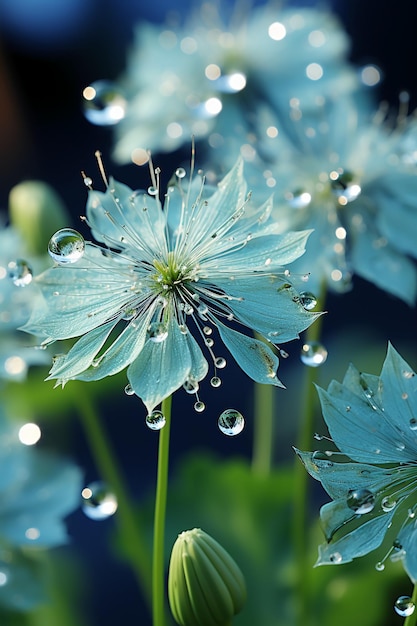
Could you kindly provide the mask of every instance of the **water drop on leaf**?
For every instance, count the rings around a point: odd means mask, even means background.
[[[365,514],[370,512],[374,509],[375,501],[375,497],[373,493],[369,490],[365,488],[350,490],[347,499],[347,504],[349,508],[353,510],[356,514],[360,515]]]

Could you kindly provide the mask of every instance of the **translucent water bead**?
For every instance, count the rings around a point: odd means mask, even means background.
[[[404,595],[398,597],[394,605],[394,610],[395,608],[396,613],[402,617],[407,617],[413,614],[415,610],[415,605],[412,600],[410,596]]]
[[[104,483],[100,481],[96,481],[91,483],[82,490],[82,509],[86,516],[94,520],[103,520],[113,515],[117,509],[117,500],[115,495],[108,489]]]
[[[301,351],[300,358],[303,363],[308,366],[313,367],[317,367],[323,364],[327,359],[328,354],[327,349],[320,343],[315,341],[311,341],[303,344]]]
[[[8,265],[8,274],[15,286],[24,287],[31,283],[33,276],[32,269],[26,261],[21,259],[17,259],[16,261],[11,261]]]
[[[48,250],[49,254],[54,261],[60,264],[68,264],[77,262],[83,256],[85,248],[85,242],[83,236],[76,230],[69,228],[65,228],[57,231],[51,238],[48,245]]]
[[[91,123],[100,126],[109,126],[114,125],[121,121],[125,116],[127,103],[125,97],[117,86],[110,81],[102,80],[93,83],[83,90],[83,108],[85,117]]]
[[[244,425],[244,419],[241,413],[234,409],[227,409],[220,414],[218,421],[218,426],[221,432],[226,435],[230,436],[234,436],[242,432]]]
[[[164,427],[166,423],[166,419],[162,412],[158,410],[155,410],[146,416],[146,425],[152,430],[160,430]]]

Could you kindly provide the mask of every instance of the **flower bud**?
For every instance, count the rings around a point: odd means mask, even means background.
[[[52,233],[61,228],[68,223],[69,217],[62,201],[54,189],[44,182],[36,180],[28,180],[20,183],[11,189],[9,196],[9,214],[11,223],[25,242],[25,246],[29,254],[36,255],[47,254],[47,245]]]
[[[233,559],[219,543],[201,529],[195,528],[179,535],[173,547],[170,561],[168,583],[168,593],[171,610],[174,618],[180,626],[226,626],[230,624],[232,617],[241,610],[246,600],[246,585],[242,572]]]

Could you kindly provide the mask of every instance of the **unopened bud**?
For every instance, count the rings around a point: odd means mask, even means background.
[[[240,612],[246,600],[246,585],[242,572],[234,560],[220,544],[201,529],[196,528],[181,533],[174,544],[170,561],[168,583],[168,593],[171,610],[174,618],[180,626],[226,626],[230,624],[233,616]]]

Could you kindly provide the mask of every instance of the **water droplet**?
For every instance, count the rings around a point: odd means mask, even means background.
[[[342,555],[338,552],[333,552],[329,557],[330,562],[336,564],[338,564],[342,562]]]
[[[183,387],[185,391],[189,394],[194,394],[198,392],[199,388],[199,382],[194,379],[190,378],[183,383]]]
[[[83,179],[85,186],[89,188],[92,188],[93,181],[91,177],[87,176],[84,176]]]
[[[309,311],[315,308],[317,304],[317,299],[313,293],[309,292],[300,292],[299,296],[300,298],[300,302],[305,309]]]
[[[395,507],[397,503],[395,499],[390,496],[387,496],[382,499],[381,503],[381,507],[384,512],[388,512],[392,511]]]
[[[106,486],[103,482],[97,481],[90,484],[82,490],[82,509],[86,516],[94,520],[103,520],[109,517],[115,513],[117,509],[117,500],[114,494]]]
[[[146,425],[152,430],[159,430],[164,427],[166,422],[166,418],[160,410],[155,410],[146,416]]]
[[[205,343],[208,347],[212,347],[214,344],[214,340],[211,338],[209,337],[205,339]]]
[[[413,371],[409,371],[405,370],[402,372],[402,376],[406,379],[410,379],[415,376],[415,373]]]
[[[410,419],[409,424],[411,430],[417,430],[417,418],[414,417]]]
[[[160,343],[164,341],[168,336],[168,332],[165,324],[161,322],[152,322],[148,327],[148,335],[150,340],[156,343]]]
[[[206,314],[208,313],[208,308],[206,304],[203,303],[198,306],[197,311],[202,320],[207,320]]]
[[[370,512],[374,509],[375,501],[375,497],[373,493],[369,490],[365,488],[350,490],[348,494],[347,500],[347,504],[349,508],[353,510],[356,514],[360,515],[365,514]]]
[[[187,315],[192,315],[194,312],[194,308],[188,303],[187,302],[184,306],[184,313]]]
[[[415,605],[412,600],[410,596],[405,595],[399,596],[395,602],[394,607],[396,613],[402,617],[407,617],[413,614],[415,609]]]
[[[211,378],[210,383],[212,387],[217,388],[221,386],[221,382],[222,382],[220,378],[216,376],[215,376]]]
[[[177,177],[177,178],[181,179],[185,177],[186,176],[186,172],[184,168],[180,167],[178,168],[177,168],[175,173]]]
[[[125,307],[124,311],[123,309],[123,314],[122,319],[126,321],[129,321],[133,319],[136,315],[138,311],[135,308],[131,307]]]
[[[307,207],[310,203],[312,199],[311,194],[302,189],[298,189],[293,192],[288,192],[286,195],[286,199],[290,207],[297,209],[301,209]]]
[[[212,328],[208,326],[204,326],[203,329],[203,333],[208,336],[212,334]]]
[[[149,186],[147,191],[149,195],[153,196],[157,196],[158,194],[158,188],[154,186]]]
[[[186,325],[182,324],[180,326],[179,324],[179,329],[181,333],[185,335],[186,334],[188,333],[188,327]]]
[[[226,435],[230,436],[234,436],[238,434],[243,431],[244,425],[244,419],[241,413],[234,409],[227,409],[222,412],[218,420],[218,426],[221,432]]]
[[[20,287],[24,287],[30,284],[32,280],[33,276],[32,269],[26,261],[21,259],[17,259],[16,261],[11,261],[8,265],[8,274],[15,286]]]
[[[205,409],[205,403],[201,401],[196,401],[194,405],[194,410],[199,413],[204,411]]]
[[[312,342],[307,342],[302,346],[300,358],[303,363],[311,367],[317,367],[323,364],[327,359],[328,353],[326,348],[320,343],[316,341],[310,341]]]
[[[4,567],[2,563],[0,566],[0,587],[2,587],[7,584],[10,578],[10,576],[7,568]]]
[[[222,357],[216,357],[214,363],[217,368],[222,369],[226,367],[226,359]]]
[[[126,107],[126,100],[121,91],[115,84],[110,81],[102,80],[93,83],[83,90],[83,104],[84,114],[87,120],[91,123],[100,126],[108,126],[116,124],[125,117]]]
[[[135,393],[131,385],[129,384],[127,384],[124,389],[126,395],[131,396],[135,394]]]
[[[63,228],[65,229],[58,230],[51,238],[48,245],[48,250],[49,254],[54,261],[60,264],[64,264],[75,263],[83,256],[85,248],[85,241],[81,234],[76,230],[68,228]]]
[[[380,561],[375,564],[375,569],[378,571],[383,571],[385,568],[385,564],[381,561]]]

